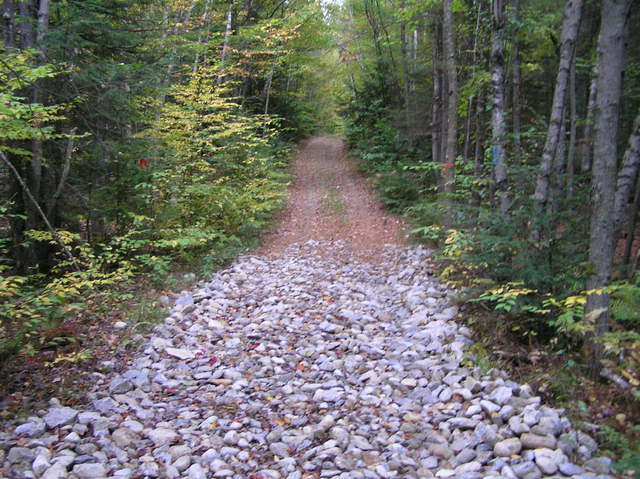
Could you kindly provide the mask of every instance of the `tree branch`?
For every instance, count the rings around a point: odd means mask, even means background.
[[[70,260],[76,271],[80,271],[80,269],[75,258],[71,252],[62,241],[60,237],[51,224],[37,201],[33,196],[30,190],[14,166],[9,160],[4,152],[0,150],[0,158],[7,166],[10,169],[39,214],[43,220],[47,228],[68,259]]]

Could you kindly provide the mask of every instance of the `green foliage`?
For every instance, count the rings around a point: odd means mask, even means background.
[[[4,45],[0,42],[0,139],[2,139],[0,150],[20,155],[26,155],[31,154],[20,147],[12,146],[7,142],[34,138],[53,139],[63,136],[56,133],[52,123],[63,118],[60,112],[64,109],[59,106],[47,106],[31,101],[21,93],[41,79],[52,78],[60,74],[52,64],[37,65],[35,59],[37,52],[30,50],[24,50],[18,53],[4,53]]]

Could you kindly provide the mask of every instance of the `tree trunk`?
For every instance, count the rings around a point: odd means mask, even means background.
[[[640,177],[639,175],[635,187],[635,192],[633,206],[628,218],[627,233],[625,244],[624,254],[622,263],[626,269],[626,277],[632,280],[634,269],[630,263],[631,254],[634,241],[638,214],[640,210]]]
[[[521,112],[522,98],[521,85],[522,81],[521,76],[521,66],[519,42],[516,37],[513,40],[513,57],[512,74],[513,78],[512,95],[513,111],[512,109],[513,121],[512,125],[514,140],[514,161],[516,165],[521,166],[522,162],[521,131]],[[514,23],[518,21],[520,0],[514,0],[513,5],[513,19]]]
[[[496,195],[499,201],[499,210],[502,215],[506,215],[508,211],[510,202],[508,197],[507,184],[506,152],[505,148],[506,138],[505,107],[504,55],[504,33],[505,21],[503,0],[492,0],[492,17],[493,21],[492,38],[492,87],[493,93],[492,116],[492,153],[493,171]]]
[[[471,137],[472,121],[473,113],[474,99],[473,95],[469,96],[467,104],[467,113],[465,121],[465,128],[463,150],[463,157],[465,162],[469,161],[469,157]]]
[[[225,81],[225,76],[226,64],[229,56],[230,50],[229,44],[233,26],[233,1],[230,1],[229,4],[227,16],[226,25],[220,62],[220,72],[218,75],[216,83],[217,85],[221,85]]]
[[[588,104],[587,107],[587,113],[583,132],[583,136],[580,147],[580,169],[581,173],[585,173],[591,170],[593,159],[593,133],[596,101],[597,97],[597,79],[599,72],[599,70],[597,62],[593,69],[593,76],[590,83]]]
[[[476,104],[475,129],[475,146],[474,151],[473,172],[474,178],[480,178],[481,174],[482,164],[484,156],[484,127],[482,119],[482,113],[484,106],[483,98],[484,96],[481,89]],[[481,200],[480,192],[474,188],[473,203],[476,206],[480,206]]]
[[[568,199],[572,198],[573,194],[576,150],[577,134],[577,112],[576,89],[576,73],[575,60],[571,65],[569,84],[570,126],[569,148],[568,152],[566,174],[566,198]]]
[[[264,109],[263,130],[263,134],[266,134],[268,123],[267,124],[269,109],[270,95],[273,77],[277,61],[274,61],[269,73],[265,86],[265,96]]]
[[[442,92],[441,81],[442,77],[441,70],[440,35],[440,29],[437,20],[433,27],[433,46],[432,50],[433,76],[432,122],[432,160],[437,163],[441,163],[441,139],[442,100],[441,93]]]
[[[400,26],[400,38],[401,58],[404,80],[402,84],[404,117],[405,123],[404,128],[406,132],[411,131],[410,118],[410,109],[411,99],[410,101],[409,60],[408,45],[406,29],[406,22],[401,19]],[[403,0],[400,4],[400,8],[403,12],[405,6]]]
[[[536,242],[541,242],[541,227],[540,223],[541,213],[545,211],[546,204],[549,199],[550,176],[561,132],[563,127],[562,122],[565,109],[565,103],[570,69],[575,55],[575,44],[581,19],[582,5],[582,0],[567,0],[565,8],[561,40],[559,65],[554,92],[552,108],[546,140],[544,147],[534,195],[534,223],[531,235],[531,239]]]
[[[15,0],[4,0],[1,17],[3,38],[5,45],[9,50],[16,46],[16,34],[15,23],[16,11]]]
[[[457,107],[458,93],[453,24],[452,0],[444,0],[443,34],[444,56],[446,64],[447,90],[447,121],[445,154],[443,160],[443,182],[444,192],[448,197],[446,202],[450,210],[452,207],[450,195],[454,192],[455,169],[457,138]]]
[[[211,0],[206,0],[204,11],[202,17],[202,21],[203,25],[206,25],[206,29],[204,37],[205,43],[207,43],[210,35],[210,23],[208,22],[209,12]],[[198,72],[200,61],[200,53],[201,52],[197,51],[195,57],[193,66],[192,71],[194,74]],[[202,31],[198,35],[198,45],[200,46],[202,42]]]
[[[566,122],[565,119],[566,114],[563,114],[562,125],[556,153],[553,158],[549,183],[549,197],[546,206],[545,214],[549,224],[555,224],[555,216],[558,210],[558,206],[562,198],[563,176],[567,154]],[[553,234],[553,229],[549,230],[550,238]]]
[[[617,146],[619,127],[619,114],[622,91],[622,73],[624,68],[625,48],[625,35],[632,0],[604,0],[600,32],[598,40],[598,59],[600,70],[597,81],[597,91],[593,173],[592,188],[592,206],[589,251],[589,262],[592,272],[587,281],[587,289],[599,291],[588,295],[585,311],[585,319],[595,324],[594,337],[598,338],[608,331],[610,326],[609,310],[610,298],[602,289],[610,284],[615,244],[613,211],[615,204],[616,172],[618,155]],[[595,341],[590,344],[592,351],[591,369],[595,376],[599,371],[603,352],[602,344]]]
[[[617,237],[622,225],[623,220],[626,212],[628,202],[631,197],[640,165],[640,112],[635,119],[632,131],[630,135],[628,147],[624,155],[622,165],[619,172],[618,171],[615,198],[614,221],[615,231],[614,235]]]

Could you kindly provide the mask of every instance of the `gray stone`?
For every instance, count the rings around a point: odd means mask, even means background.
[[[189,360],[195,358],[195,354],[191,351],[186,349],[178,348],[167,347],[165,349],[166,353],[172,356],[182,360]]]
[[[522,449],[522,445],[521,441],[517,438],[510,438],[505,440],[501,441],[495,443],[494,448],[494,452],[496,456],[508,457],[514,455],[518,454]]]
[[[9,450],[7,455],[7,459],[10,464],[31,464],[34,460],[36,456],[36,450],[25,447],[14,447]]]
[[[557,442],[556,438],[552,436],[543,436],[535,434],[529,433],[525,433],[520,436],[521,442],[524,448],[531,449],[544,448],[555,449]]]
[[[207,479],[207,475],[205,470],[198,464],[192,464],[187,470],[187,477],[190,479]]]
[[[182,472],[188,468],[192,463],[191,456],[187,455],[183,455],[175,460],[172,465],[180,472]]]
[[[561,473],[567,476],[579,475],[583,474],[584,470],[584,469],[572,463],[562,463],[558,465],[558,467]]]
[[[109,389],[110,394],[124,394],[134,389],[134,385],[132,381],[122,377],[115,377],[111,382]]]
[[[68,407],[57,407],[49,409],[48,413],[43,418],[46,425],[49,429],[52,429],[72,423],[78,415],[78,411],[72,408]]]
[[[66,467],[61,464],[54,464],[50,467],[42,474],[41,479],[66,479],[68,476],[68,472]]]
[[[84,464],[79,464],[74,466],[72,471],[78,478],[83,479],[93,479],[102,478],[106,477],[107,472],[105,466],[99,463],[88,463]]]
[[[49,460],[50,458],[50,453],[48,457],[44,455],[38,455],[35,459],[32,464],[32,470],[38,477],[42,475],[45,471],[51,467]]]
[[[611,470],[612,461],[610,458],[602,457],[598,457],[590,459],[584,463],[584,467],[588,470],[594,472],[598,474],[608,474]]]
[[[121,448],[125,448],[135,441],[139,440],[139,436],[127,427],[121,427],[112,432],[112,439],[117,446]]]
[[[29,422],[27,422],[16,427],[14,433],[20,436],[33,437],[39,436],[43,434],[45,430],[45,423],[39,418],[30,418]]]
[[[177,441],[179,436],[174,430],[166,428],[157,428],[148,432],[148,437],[157,445],[165,445],[170,444]]]

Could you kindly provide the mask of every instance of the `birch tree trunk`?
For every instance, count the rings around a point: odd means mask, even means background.
[[[493,21],[492,38],[492,87],[493,91],[492,118],[492,150],[493,172],[495,184],[495,190],[499,203],[499,210],[502,215],[506,215],[509,208],[509,201],[507,189],[507,177],[505,144],[506,134],[505,111],[505,87],[504,64],[504,30],[505,24],[503,0],[492,0],[492,17]]]
[[[600,67],[597,83],[597,90],[592,193],[592,206],[589,251],[589,263],[593,271],[587,281],[587,289],[600,291],[588,295],[585,310],[585,320],[595,323],[594,335],[596,340],[609,330],[610,324],[609,310],[610,302],[609,294],[601,290],[610,284],[615,246],[615,232],[613,211],[615,204],[616,175],[618,151],[617,146],[619,127],[619,117],[622,89],[622,73],[624,68],[625,48],[625,35],[632,0],[604,0],[598,46],[598,60]],[[595,376],[599,371],[603,352],[602,344],[594,341],[590,344],[592,362],[591,369]]]
[[[562,128],[562,122],[565,106],[570,68],[575,56],[575,44],[581,19],[582,5],[582,0],[567,0],[565,8],[561,39],[559,66],[556,81],[548,130],[536,183],[534,198],[534,216],[536,220],[540,220],[540,214],[545,211],[546,204],[549,198],[550,176]],[[538,222],[533,225],[531,239],[536,242],[541,242],[541,226]]]
[[[224,82],[226,75],[226,65],[229,55],[230,49],[229,44],[232,31],[233,23],[233,1],[230,1],[229,4],[227,16],[226,25],[220,62],[220,72],[215,83],[219,86]]]
[[[443,34],[444,56],[446,64],[447,92],[447,121],[445,154],[443,160],[443,190],[446,195],[451,195],[454,191],[455,167],[457,139],[457,111],[458,93],[456,63],[453,30],[453,23],[452,0],[444,0]],[[449,208],[451,208],[451,199],[449,197],[446,203]]]

